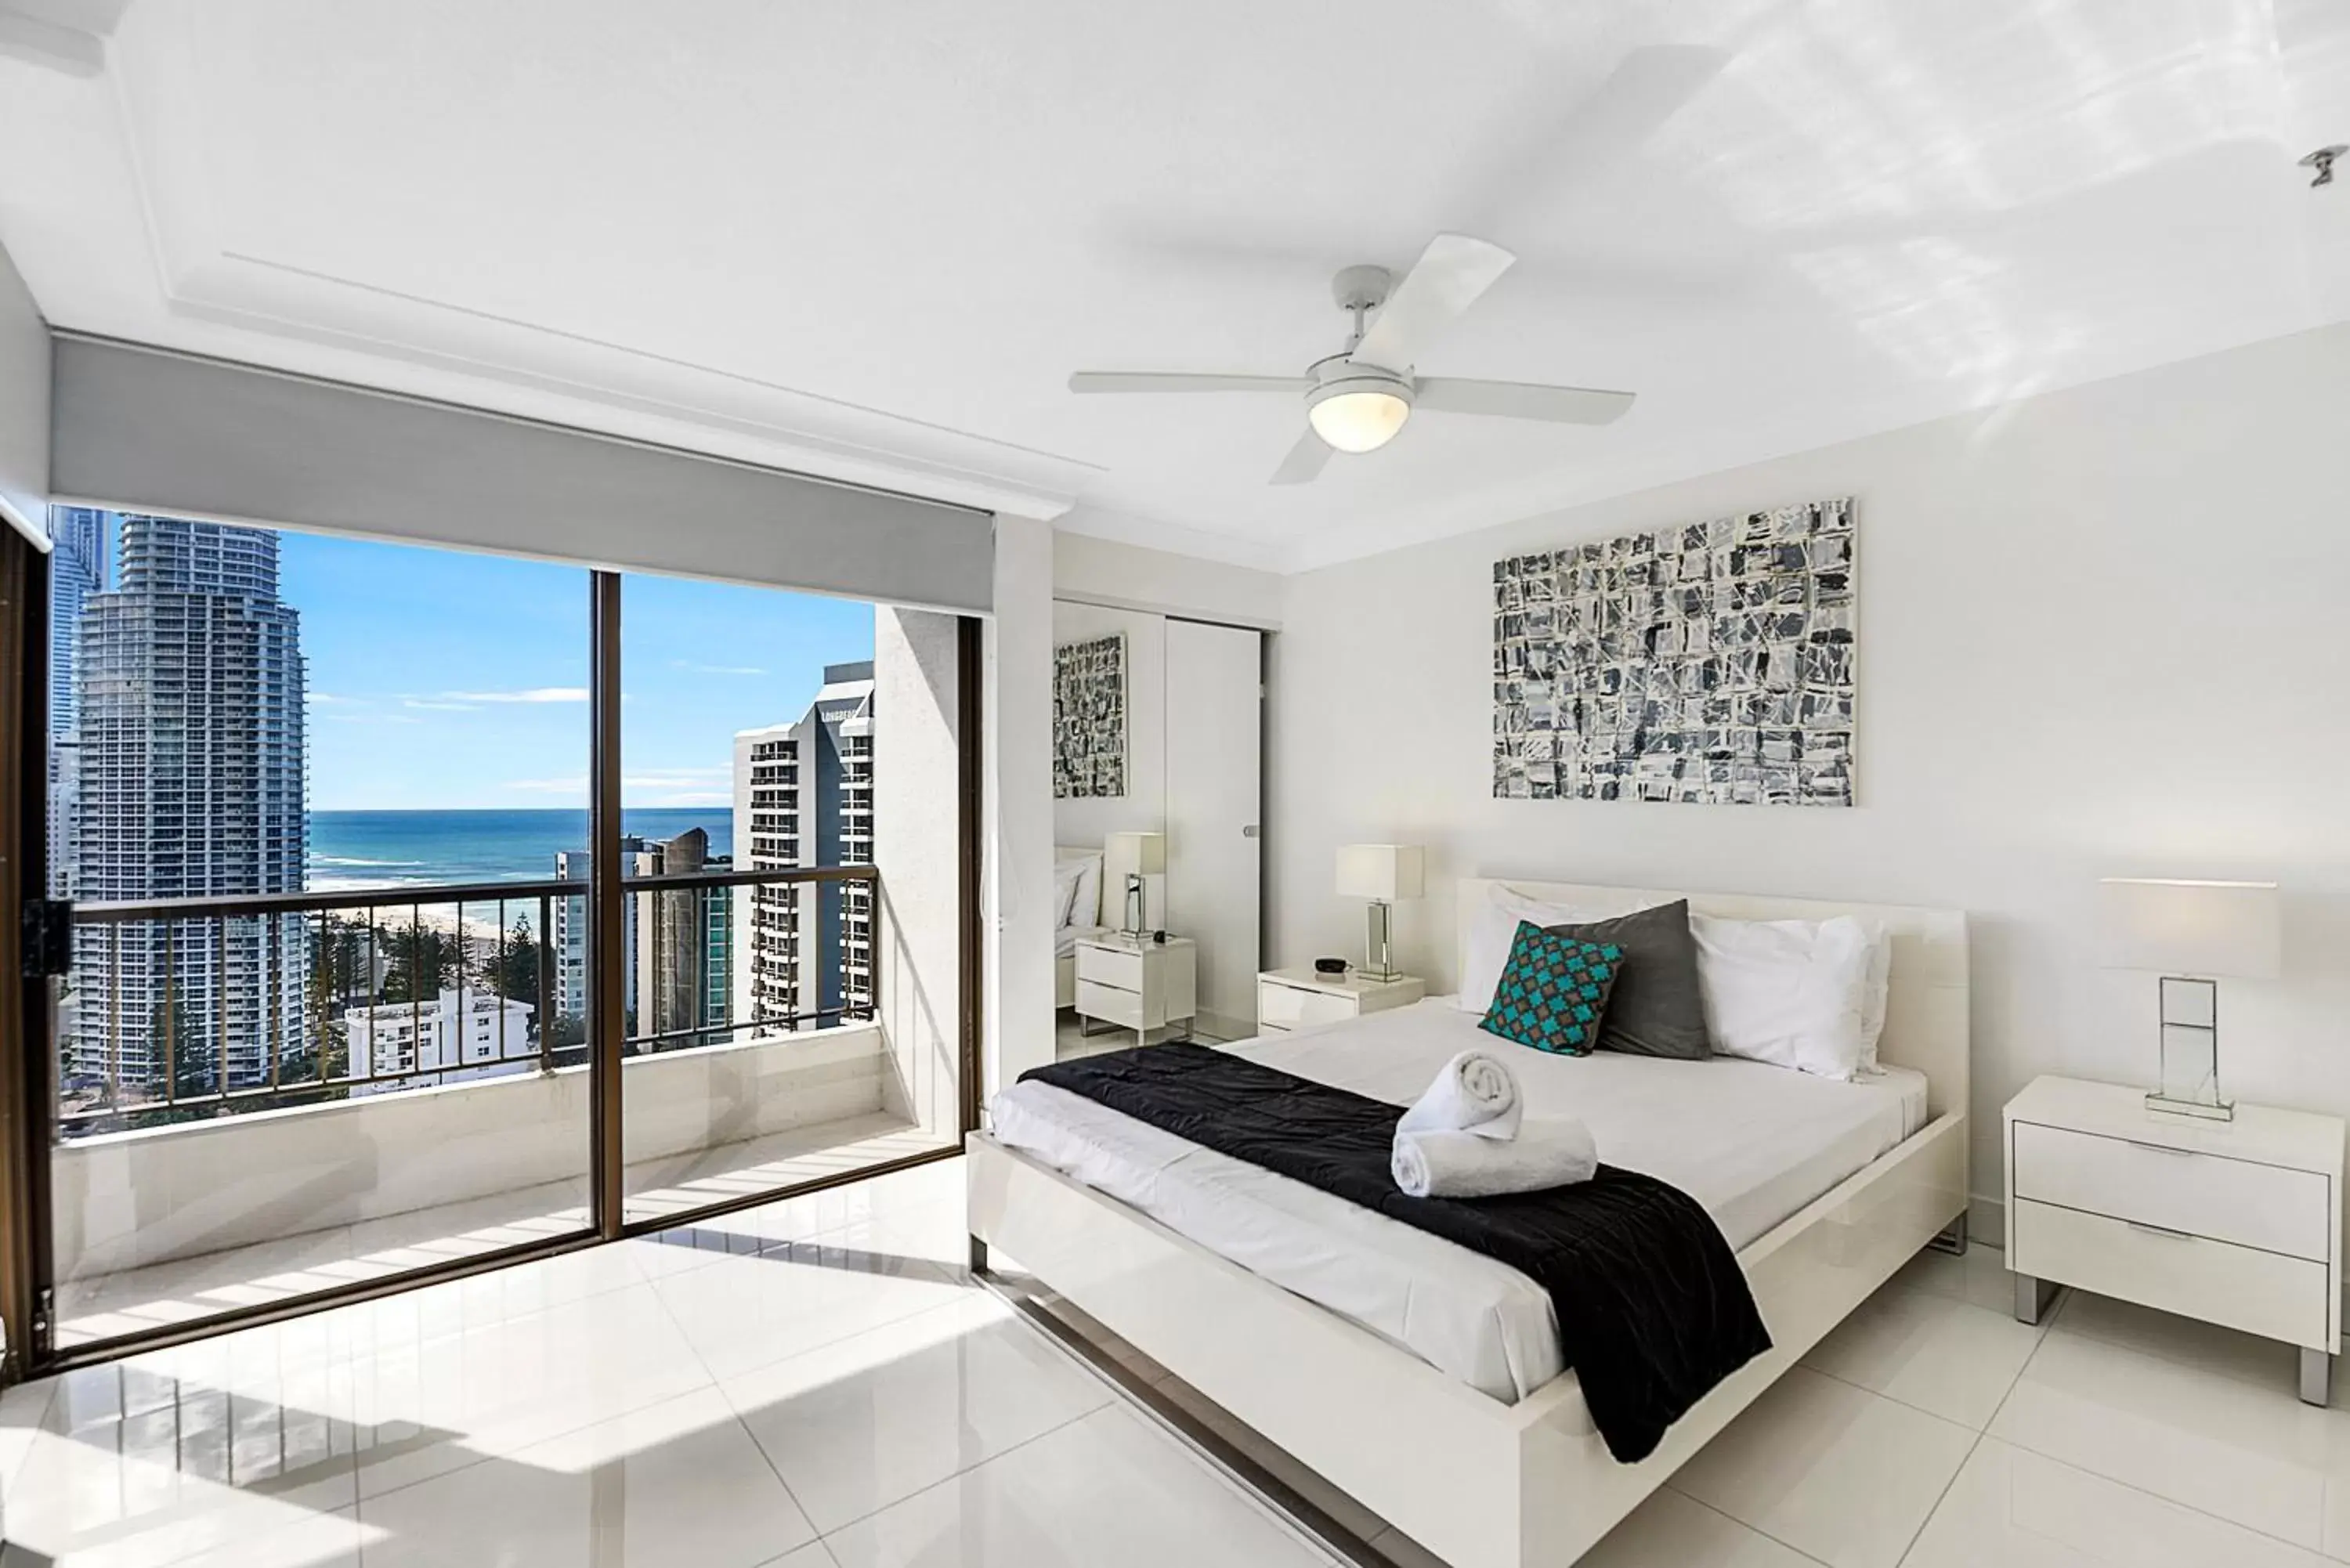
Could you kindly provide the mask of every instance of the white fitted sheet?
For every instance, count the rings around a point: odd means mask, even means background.
[[[1456,1051],[1490,1048],[1512,1065],[1531,1116],[1579,1116],[1592,1129],[1602,1161],[1656,1176],[1697,1199],[1735,1248],[1742,1248],[1917,1131],[1927,1120],[1924,1075],[1896,1066],[1855,1083],[1837,1082],[1731,1057],[1685,1063],[1602,1053],[1584,1057],[1554,1056],[1498,1042],[1445,997],[1337,1024],[1238,1043],[1227,1050],[1286,1072],[1401,1106],[1413,1101]],[[1550,1298],[1531,1279],[1498,1262],[1314,1188],[1208,1149],[1045,1084],[1019,1083],[990,1101],[993,1137],[1140,1211],[1236,1263],[1367,1328],[1495,1398],[1513,1403],[1557,1376],[1565,1366]]]

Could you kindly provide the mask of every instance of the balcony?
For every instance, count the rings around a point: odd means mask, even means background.
[[[559,902],[585,909],[582,886],[560,881],[275,895],[78,907],[78,949],[95,955],[63,1010],[82,1030],[65,1033],[51,1179],[58,1345],[68,1346],[573,1231],[586,1224],[592,1089],[583,1026],[567,1016],[547,1027],[535,999],[558,997],[550,944],[498,954],[517,909],[535,932],[549,931]],[[847,988],[858,1012],[740,1023],[709,1012],[724,993],[701,975],[676,994],[637,999],[639,1018],[691,1003],[705,1010],[675,1029],[628,1033],[621,1044],[625,1214],[647,1220],[952,1143],[928,1064],[898,1041],[862,981]],[[886,906],[878,871],[859,867],[629,878],[629,897],[707,897],[715,888],[840,880]],[[449,957],[455,979],[429,998],[384,995],[427,947]],[[746,981],[768,969],[747,931],[731,944]],[[494,1057],[475,1055],[489,1028],[499,1033]],[[384,954],[406,932],[412,952]]]

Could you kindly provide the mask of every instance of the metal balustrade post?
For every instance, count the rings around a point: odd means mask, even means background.
[[[554,1008],[551,944],[551,897],[542,894],[539,899],[539,921],[536,932],[537,1002],[536,1015],[538,1029],[540,1069],[544,1074],[555,1071],[555,1022],[559,1015]]]
[[[163,1082],[165,1105],[174,1105],[177,1098],[175,1005],[173,993],[176,966],[173,921],[164,920],[163,1053]]]

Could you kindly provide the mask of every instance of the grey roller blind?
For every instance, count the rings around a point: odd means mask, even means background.
[[[468,410],[122,344],[63,336],[56,341],[50,484],[55,494],[117,508],[320,527],[382,537],[487,548],[614,567],[671,572],[795,587],[927,608],[983,612],[992,605],[993,517],[980,512]]]

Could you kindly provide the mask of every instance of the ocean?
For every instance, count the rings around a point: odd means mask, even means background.
[[[554,877],[556,852],[588,847],[588,813],[584,809],[313,811],[309,815],[308,888],[320,891],[506,881],[545,880]],[[624,809],[621,831],[650,839],[669,839],[697,826],[708,832],[712,855],[732,854],[732,813],[728,806]]]

